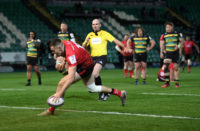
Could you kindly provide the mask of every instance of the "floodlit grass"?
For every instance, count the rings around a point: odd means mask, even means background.
[[[33,74],[32,82],[32,86],[28,87],[25,87],[26,81],[26,72],[16,73],[0,73],[0,130],[11,130],[9,131],[17,130],[21,131],[26,130],[39,130],[43,131],[48,130],[55,130],[60,131],[65,130],[70,131],[68,130],[103,131],[111,131],[122,130],[120,131],[146,130],[150,131],[161,130],[200,130],[200,68],[192,68],[191,73],[181,73],[180,88],[174,88],[174,83],[171,83],[171,87],[164,89],[161,88],[162,82],[156,82],[157,72],[159,69],[148,68],[148,72],[147,85],[141,85],[141,78],[138,85],[134,85],[134,79],[126,78],[128,79],[123,78],[123,70],[103,70],[101,73],[103,84],[112,88],[123,89],[127,90],[128,93],[126,106],[122,108],[120,99],[112,95],[108,101],[100,102],[97,101],[97,94],[93,93],[88,93],[87,89],[83,86],[82,82],[79,82],[71,86],[67,91],[65,97],[65,104],[58,109],[64,109],[65,111],[61,110],[57,110],[54,116],[38,117],[37,114],[43,111],[47,108],[46,99],[54,93],[58,82],[63,76],[57,72],[42,72],[43,85],[41,86],[37,85],[37,79],[35,74]],[[146,116],[107,114],[101,114],[101,112],[115,112],[147,115],[168,116],[179,116],[182,118],[170,118]],[[9,107],[36,107],[41,109],[7,108]],[[77,111],[100,111],[100,113],[86,112],[74,112]],[[191,117],[191,119],[183,119],[183,117]],[[157,93],[164,93],[163,95],[155,94]],[[154,94],[147,94],[149,93],[156,93]],[[9,106],[7,107],[1,107],[3,106]],[[191,94],[190,96],[186,94]]]

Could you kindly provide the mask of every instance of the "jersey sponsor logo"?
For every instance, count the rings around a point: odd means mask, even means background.
[[[71,64],[75,64],[77,62],[76,59],[75,55],[71,55],[73,56],[69,56],[69,60]]]
[[[189,48],[191,47],[192,47],[192,46],[188,44],[188,45],[185,46]]]
[[[101,38],[92,38],[91,40],[92,44],[101,44]]]

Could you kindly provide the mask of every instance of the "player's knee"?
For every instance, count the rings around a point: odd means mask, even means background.
[[[27,72],[31,72],[32,69],[31,68],[27,68]]]
[[[188,65],[191,66],[192,65],[192,61],[189,59],[188,60]]]
[[[164,59],[163,63],[164,61],[164,64],[171,63],[171,60],[169,59]]]
[[[140,69],[140,66],[139,65],[135,65],[135,69],[138,70]]]
[[[131,71],[132,69],[132,67],[128,67],[128,70]]]
[[[95,85],[94,81],[92,84],[87,85],[87,87],[90,93],[91,91],[92,93],[95,92],[101,92],[102,90],[102,86],[100,85]]]
[[[175,72],[179,71],[179,67],[178,66],[174,66],[174,71],[177,71]]]
[[[93,74],[95,78],[99,77],[99,73],[94,72]]]

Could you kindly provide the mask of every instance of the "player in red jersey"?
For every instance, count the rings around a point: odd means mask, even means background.
[[[125,104],[126,98],[126,91],[123,90],[121,91],[101,85],[96,85],[95,83],[95,79],[93,73],[94,63],[88,52],[81,46],[72,42],[73,41],[62,41],[58,39],[53,39],[50,44],[50,48],[53,53],[58,57],[60,56],[65,57],[65,60],[68,64],[68,75],[65,76],[59,81],[55,95],[51,95],[55,98],[55,100],[61,97],[64,97],[65,92],[70,86],[72,84],[82,79],[83,83],[87,87],[89,92],[102,92],[109,93],[114,95],[119,96],[122,102],[122,106],[126,105]],[[39,114],[39,116],[52,115],[54,114],[55,109],[54,107],[50,107],[49,109]]]
[[[157,75],[158,76],[157,81],[165,81],[165,74],[164,73],[165,65],[163,65],[159,71]],[[174,81],[174,69],[172,61],[169,65],[168,70],[169,68],[170,74],[170,81]]]
[[[122,40],[123,45],[125,46],[120,48],[118,45],[115,46],[116,50],[120,52],[123,56],[124,64],[124,69],[123,67],[124,71],[124,77],[127,78],[127,70],[129,73],[129,77],[132,78],[133,78],[133,52],[126,52],[125,49],[124,47],[128,47],[127,46],[127,41],[129,38],[130,37],[126,34],[124,37],[123,42]],[[134,50],[132,49],[134,49],[134,44],[133,41],[130,45],[130,49]]]
[[[185,60],[182,69],[183,67],[183,72],[186,64],[187,66],[188,64],[188,72],[190,72],[191,66],[192,64],[191,57],[193,53],[192,47],[193,48],[194,46],[196,50],[199,54],[200,53],[199,48],[195,43],[195,42],[190,39],[190,36],[187,35],[186,38],[184,45],[184,54]]]

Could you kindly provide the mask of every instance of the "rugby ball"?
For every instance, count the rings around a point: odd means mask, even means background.
[[[64,103],[64,98],[62,98],[62,97],[56,100],[55,97],[52,96],[47,99],[47,104],[52,107],[58,107],[63,105]]]

